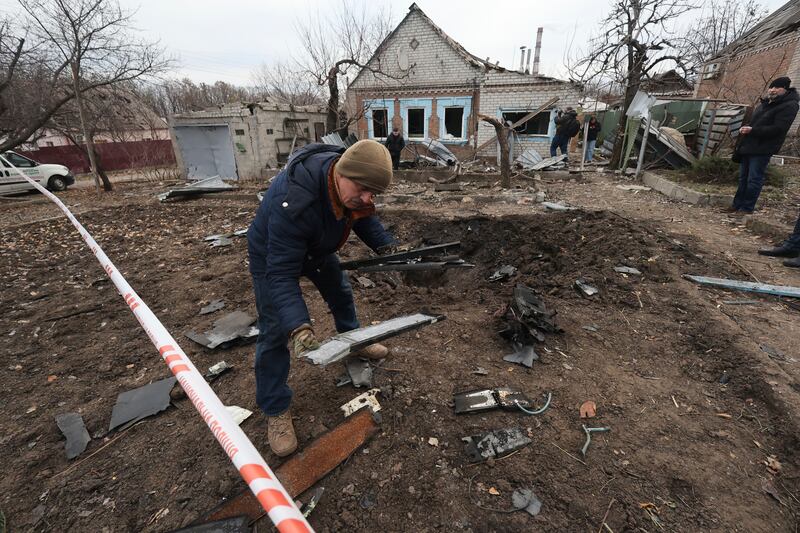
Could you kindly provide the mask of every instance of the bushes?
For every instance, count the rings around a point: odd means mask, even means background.
[[[693,182],[715,184],[721,184],[736,185],[738,182],[739,170],[739,164],[726,157],[710,156],[697,160],[690,168],[686,170],[686,177]],[[768,165],[766,175],[765,185],[780,187],[784,185],[785,177],[783,171],[773,165]]]

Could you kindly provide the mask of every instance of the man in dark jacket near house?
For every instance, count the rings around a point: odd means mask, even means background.
[[[398,128],[394,128],[390,134],[388,135],[384,144],[388,149],[391,156],[392,164],[392,168],[398,171],[401,152],[405,146],[405,142],[402,134],[400,133]]]
[[[557,156],[557,149],[560,149],[562,155],[568,155],[568,146],[570,139],[580,131],[580,124],[577,118],[577,112],[571,107],[567,107],[564,112],[558,112],[554,121],[557,127],[556,132],[552,140],[550,150],[551,157]]]
[[[746,215],[753,212],[764,183],[766,170],[770,158],[779,151],[798,112],[798,94],[795,88],[790,88],[791,80],[787,77],[781,77],[772,81],[769,86],[767,98],[763,98],[754,112],[749,125],[740,127],[739,133],[742,137],[737,150],[740,160],[739,186],[729,211],[734,212],[738,215]]]
[[[258,313],[258,336],[255,361],[257,403],[268,417],[268,438],[271,449],[277,456],[287,456],[296,450],[297,442],[289,409],[293,393],[287,384],[290,362],[287,340],[291,342],[295,356],[319,347],[300,288],[299,279],[304,276],[313,282],[332,312],[337,332],[359,328],[351,287],[339,264],[336,251],[344,245],[352,229],[361,240],[375,251],[395,243],[376,217],[373,196],[388,189],[392,178],[391,160],[387,149],[376,141],[362,140],[347,148],[312,143],[295,153],[285,168],[276,177],[267,192],[248,231],[249,268],[252,276]],[[378,359],[388,356],[388,348],[374,343],[360,352],[359,356]]]

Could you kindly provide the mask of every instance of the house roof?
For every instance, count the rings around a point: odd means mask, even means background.
[[[475,68],[482,68],[486,71],[521,73],[520,71],[510,70],[499,66],[496,62],[494,64],[475,55],[466,50],[461,44],[447,34],[426,15],[416,3],[412,3],[407,14],[379,45],[367,63],[368,64],[376,57],[380,55],[394,36],[399,28],[415,13],[419,15],[450,47],[468,63]],[[537,75],[533,75],[530,77],[553,82],[554,78]],[[351,84],[360,77],[364,70],[362,68]]]
[[[724,48],[715,56],[709,60],[741,53],[747,50],[759,47],[772,40],[798,32],[800,28],[800,0],[790,0],[760,22],[748,32]]]

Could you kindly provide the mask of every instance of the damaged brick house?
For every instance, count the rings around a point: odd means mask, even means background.
[[[443,32],[416,4],[412,4],[407,15],[380,45],[367,65],[349,85],[347,95],[350,113],[363,114],[356,123],[358,137],[382,140],[394,126],[401,129],[407,141],[417,141],[427,138],[438,139],[461,158],[473,155],[477,146],[494,137],[495,131],[491,125],[478,120],[478,113],[514,122],[558,95],[557,107],[577,106],[582,97],[579,84],[538,75],[535,60],[533,73],[508,70],[470,53],[461,45]],[[517,128],[515,152],[533,147],[543,155],[549,155],[549,145],[555,130],[553,122],[556,110],[554,106]],[[496,143],[491,143],[478,155],[491,156],[496,154]]]
[[[695,96],[703,98],[719,98],[734,103],[754,105],[759,97],[764,95],[770,81],[778,76],[789,76],[795,85],[800,84],[800,2],[793,0],[788,2],[768,16],[747,33],[727,46],[717,55],[708,59],[704,65],[695,88]],[[796,135],[800,124],[800,115],[790,131],[790,135]]]

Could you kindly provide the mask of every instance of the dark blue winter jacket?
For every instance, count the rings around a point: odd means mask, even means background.
[[[268,190],[247,233],[250,271],[253,276],[267,278],[270,299],[280,317],[283,333],[287,335],[302,324],[310,324],[310,318],[299,285],[299,277],[319,267],[327,256],[335,253],[347,230],[348,217],[336,221],[329,195],[328,176],[331,165],[344,152],[344,148],[321,144],[311,144],[294,153],[286,168],[277,175]],[[395,242],[374,215],[353,221],[352,228],[358,237],[373,250]]]

